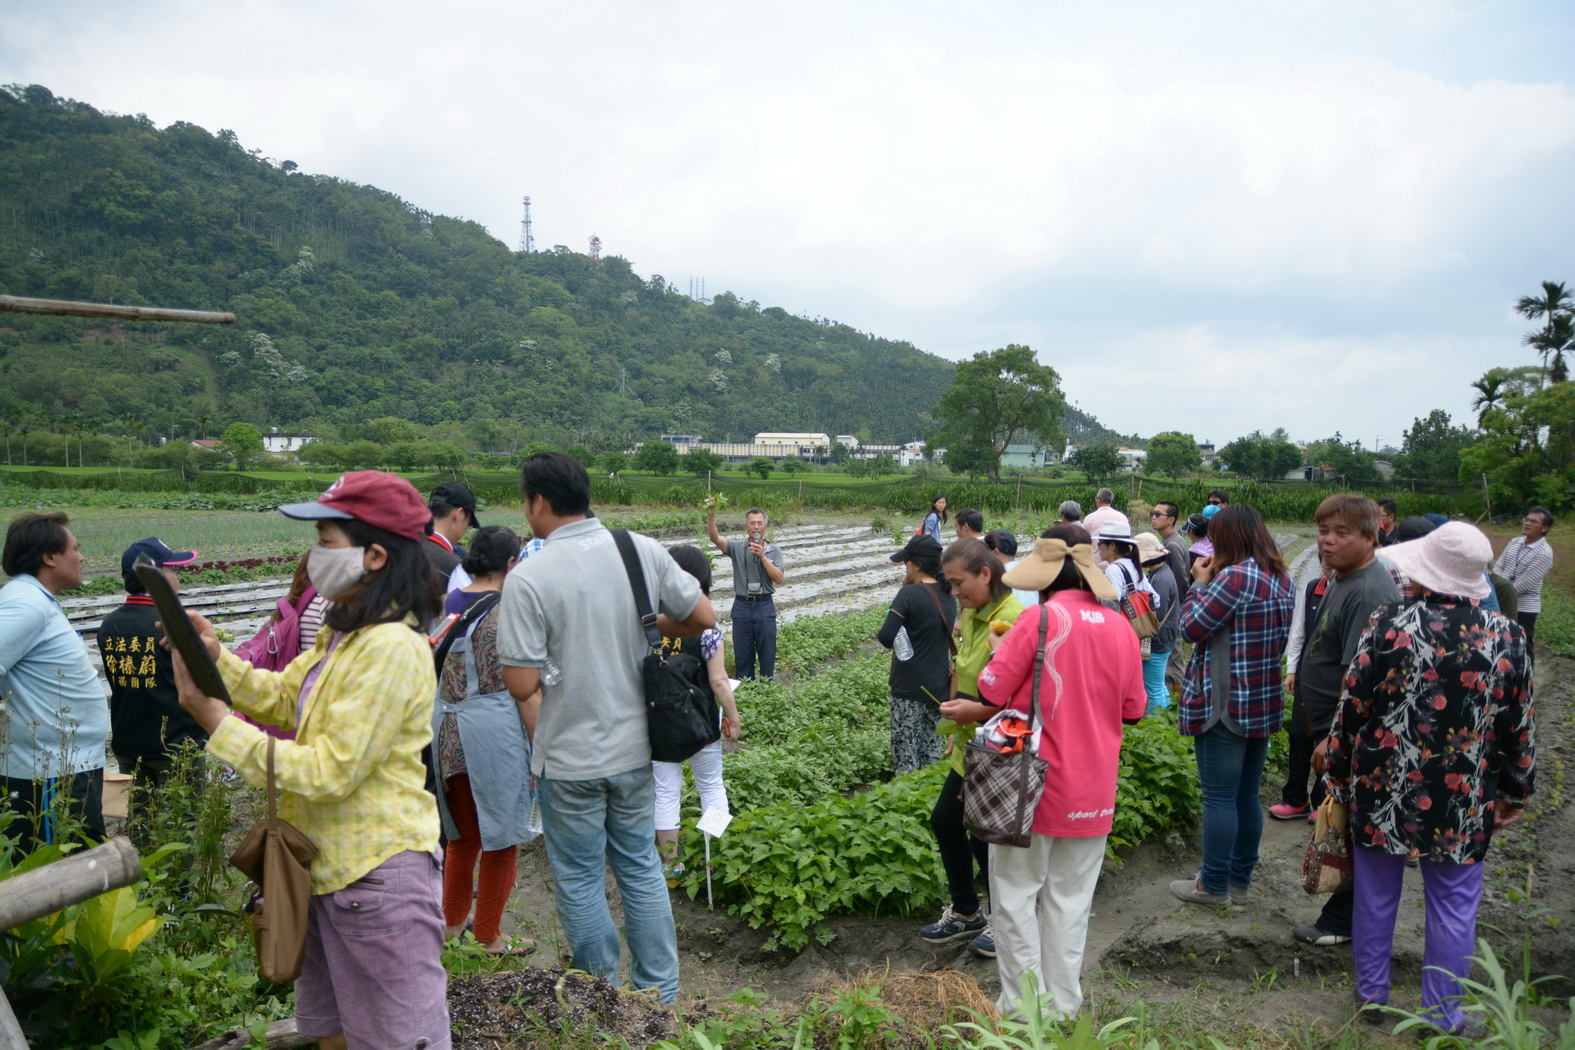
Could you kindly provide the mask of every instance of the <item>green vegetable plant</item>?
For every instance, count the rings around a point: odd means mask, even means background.
[[[811,805],[783,801],[738,813],[726,834],[712,843],[713,887],[730,910],[756,928],[772,929],[765,948],[801,949],[813,940],[827,944],[834,934],[821,923],[828,915],[848,913],[914,915],[930,911],[942,897],[944,880],[928,825],[928,816],[947,770],[944,763],[938,763],[849,797],[830,795]],[[704,892],[704,871],[696,871],[685,884],[692,897]],[[698,857],[704,850],[697,831],[689,830],[685,853]]]

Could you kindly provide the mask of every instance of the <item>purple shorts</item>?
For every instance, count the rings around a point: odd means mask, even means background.
[[[296,1016],[300,1034],[318,1038],[344,1033],[350,1050],[450,1050],[450,1026],[446,1003],[447,976],[441,964],[443,926],[441,871],[434,855],[407,850],[387,860],[341,890],[311,897],[304,964],[295,985]]]

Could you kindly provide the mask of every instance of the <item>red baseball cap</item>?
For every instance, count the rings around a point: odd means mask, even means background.
[[[278,510],[288,517],[300,520],[354,520],[415,541],[425,539],[432,515],[425,501],[408,480],[380,471],[364,470],[346,473],[339,478],[314,502],[281,505]]]

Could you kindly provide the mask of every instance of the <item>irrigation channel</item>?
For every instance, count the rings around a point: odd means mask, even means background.
[[[775,592],[780,622],[790,622],[798,617],[860,611],[888,602],[900,583],[901,571],[888,560],[896,548],[891,533],[872,531],[868,525],[835,524],[781,526],[770,535],[782,550],[788,574],[785,584]],[[288,577],[275,580],[185,589],[181,598],[186,607],[210,618],[241,639],[249,638],[273,611],[277,600],[287,593]],[[122,603],[120,596],[104,596],[69,600],[62,603],[71,623],[90,643],[103,617]],[[711,596],[723,621],[729,618],[733,594],[731,565],[729,559],[717,555]],[[1283,532],[1275,538],[1288,555],[1297,554],[1305,533]],[[658,537],[665,546],[696,544],[709,549],[708,540],[687,534]],[[1297,580],[1308,565],[1317,565],[1309,545],[1297,558],[1292,571]],[[98,659],[96,646],[89,646],[96,666]]]

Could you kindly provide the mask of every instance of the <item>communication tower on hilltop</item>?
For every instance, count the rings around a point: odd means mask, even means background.
[[[589,240],[589,255],[592,260],[599,260],[602,243],[598,235],[593,233]]]
[[[523,197],[523,216],[521,226],[521,235],[518,250],[523,253],[533,253],[535,249],[532,228],[532,223],[530,211],[531,207],[531,199],[528,195]]]

